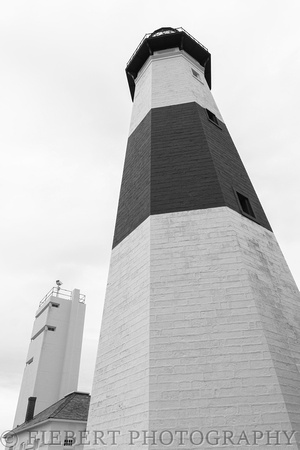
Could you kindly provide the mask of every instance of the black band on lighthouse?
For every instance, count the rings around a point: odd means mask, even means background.
[[[216,126],[208,117],[206,110],[195,102],[152,109],[129,137],[122,182],[113,244],[113,248],[119,243],[150,215],[226,206],[238,212],[243,213],[236,194],[238,192],[248,199],[254,212],[253,219],[266,229],[272,230],[247,173],[224,123],[220,122],[221,127]]]

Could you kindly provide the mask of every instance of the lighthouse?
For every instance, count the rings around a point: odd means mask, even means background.
[[[211,93],[211,55],[207,49],[182,28],[161,28],[145,36],[127,64],[126,71],[133,106],[114,234],[107,288],[87,428],[91,436],[101,432],[104,441],[110,429],[115,431],[115,448],[184,448],[189,450],[198,445],[204,450],[216,445],[223,448],[245,445],[261,448],[300,449],[300,295],[261,204]]]

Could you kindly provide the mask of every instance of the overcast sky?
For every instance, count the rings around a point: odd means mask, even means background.
[[[35,312],[41,299],[59,278],[65,289],[79,288],[88,298],[79,389],[90,393],[93,375],[118,197],[132,105],[124,69],[129,58],[145,34],[163,26],[182,27],[207,47],[212,55],[212,92],[259,196],[298,286],[300,282],[300,209],[299,205],[300,175],[299,86],[300,72],[299,27],[300,5],[299,0],[215,0],[211,2],[200,0],[153,0],[147,3],[140,0],[113,1],[89,0],[3,0],[0,4],[0,128],[1,164],[0,168],[1,224],[1,317],[0,432],[12,427]]]

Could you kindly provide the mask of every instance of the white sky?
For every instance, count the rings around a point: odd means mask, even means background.
[[[131,102],[124,69],[129,58],[145,34],[163,26],[182,27],[207,47],[212,55],[212,92],[250,176],[298,285],[300,281],[298,258],[300,252],[299,163],[299,121],[300,35],[299,26],[300,4],[298,0],[215,0],[211,2],[200,0],[172,0],[144,2],[140,0],[115,1],[87,0],[8,0],[0,2],[0,145],[1,157],[0,174],[1,234],[1,316],[0,433],[12,427],[34,316],[40,300],[59,278],[65,289],[79,288],[87,297],[87,306],[79,390],[90,392],[91,388],[117,204],[131,111]]]

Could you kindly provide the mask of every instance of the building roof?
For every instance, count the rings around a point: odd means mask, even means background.
[[[79,421],[87,421],[90,399],[90,394],[86,393],[78,392],[74,392],[69,394],[63,398],[39,413],[30,420],[14,428],[11,432],[17,433],[33,426],[46,420],[53,419]]]

